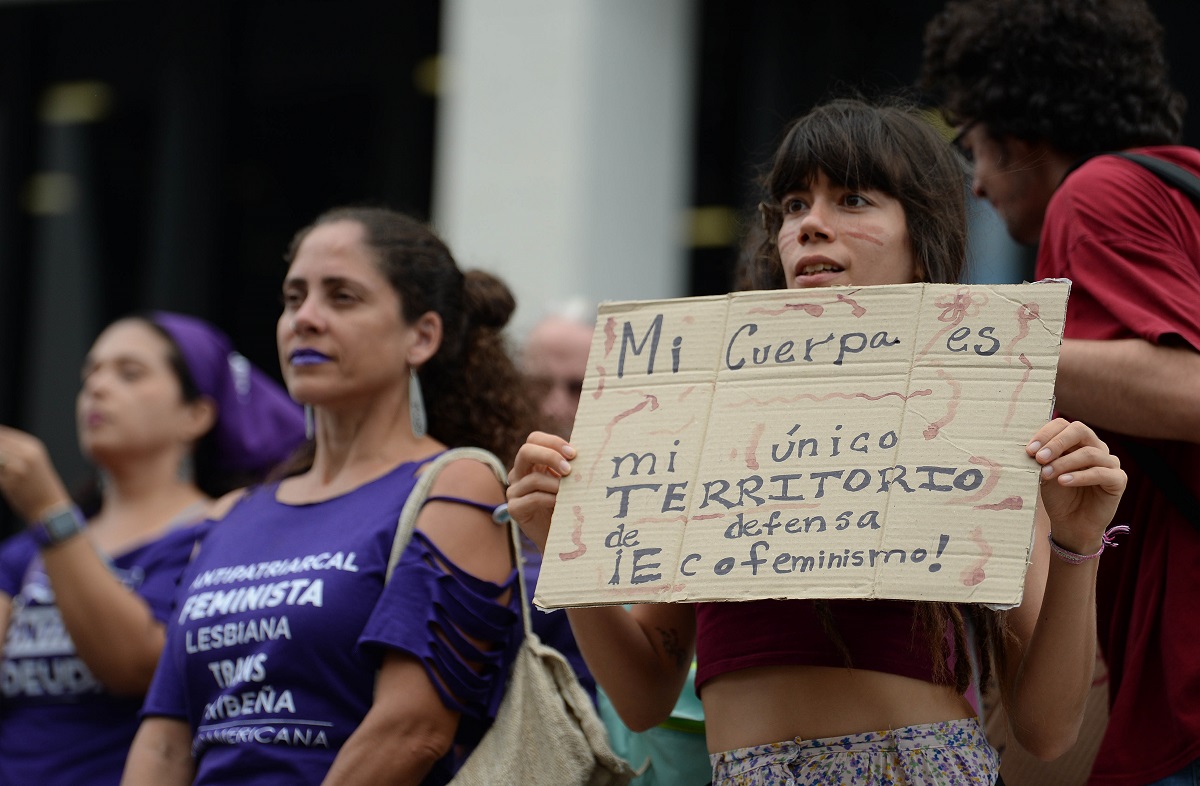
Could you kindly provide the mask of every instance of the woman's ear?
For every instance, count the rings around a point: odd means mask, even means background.
[[[410,366],[419,368],[435,355],[440,347],[443,335],[443,324],[440,315],[434,311],[428,311],[408,325],[411,339],[406,358],[407,362]]]
[[[183,417],[183,439],[192,443],[197,442],[215,426],[218,414],[218,407],[214,400],[207,396],[202,396],[193,401],[185,404],[185,411]]]

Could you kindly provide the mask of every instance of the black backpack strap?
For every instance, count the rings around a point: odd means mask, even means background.
[[[1154,157],[1135,153],[1118,152],[1111,155],[1135,162],[1156,175],[1164,182],[1186,194],[1194,201],[1200,204],[1200,177],[1187,169]]]
[[[1064,178],[1090,160],[1100,155],[1106,155],[1121,158],[1137,164],[1159,177],[1164,183],[1175,188],[1191,198],[1200,208],[1200,177],[1189,170],[1161,159],[1143,154],[1117,151],[1086,156],[1074,162],[1064,174]]]

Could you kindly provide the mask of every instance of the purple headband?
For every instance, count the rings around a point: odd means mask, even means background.
[[[201,319],[176,313],[153,312],[150,316],[152,322],[167,333],[178,348],[199,391],[217,404],[217,419],[213,431],[216,448],[216,461],[221,471],[263,473],[286,458],[304,439],[305,432],[303,412],[281,386],[236,351],[227,335]]]

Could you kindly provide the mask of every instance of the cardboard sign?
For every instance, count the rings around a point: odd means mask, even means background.
[[[542,608],[629,603],[796,598],[893,598],[1018,605],[1030,550],[1039,481],[1038,466],[1023,447],[1050,415],[1069,281],[1018,285],[906,285],[739,293],[718,297],[611,303],[602,305],[572,440],[579,453],[559,492],[535,600]]]

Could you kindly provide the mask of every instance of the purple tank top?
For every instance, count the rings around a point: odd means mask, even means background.
[[[450,563],[422,533],[416,531],[386,589],[384,574],[398,517],[422,462],[409,462],[343,496],[311,504],[291,505],[276,502],[277,483],[249,493],[211,532],[183,580],[164,653],[142,713],[186,719],[192,728],[197,783],[320,784],[339,750],[370,708],[376,672],[386,648],[408,652],[421,661],[447,705],[463,713],[453,749],[426,778],[425,785],[445,783],[492,722],[520,636],[515,591],[506,607],[494,599],[515,586],[515,571],[503,586],[476,579]],[[434,630],[459,630],[494,647],[482,653],[463,637],[438,637]],[[464,666],[464,660],[484,664],[480,672]]]

